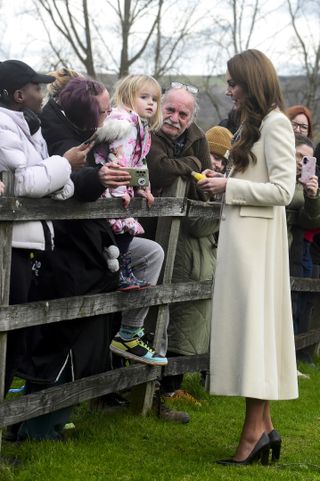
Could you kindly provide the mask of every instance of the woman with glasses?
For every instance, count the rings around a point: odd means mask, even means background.
[[[220,226],[213,303],[210,373],[212,393],[230,396],[242,396],[246,398],[246,410],[244,423],[237,449],[233,457],[218,461],[222,464],[249,464],[259,461],[267,465],[271,448],[273,460],[279,459],[281,440],[279,433],[274,429],[270,413],[269,400],[292,399],[298,397],[296,365],[291,306],[287,233],[285,207],[291,200],[295,188],[296,168],[293,131],[290,123],[284,113],[283,100],[277,75],[271,61],[259,50],[247,50],[231,58],[227,64],[227,94],[232,100],[240,115],[241,125],[234,137],[231,153],[232,167],[228,178],[212,171],[205,171],[207,178],[197,183],[205,192],[224,195]]]
[[[287,109],[287,115],[291,122],[294,132],[305,136],[312,139],[312,115],[309,109],[302,105],[294,105]]]

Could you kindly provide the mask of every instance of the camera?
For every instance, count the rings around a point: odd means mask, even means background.
[[[141,167],[139,168],[125,168],[126,171],[130,174],[131,178],[129,182],[129,185],[135,187],[145,187],[149,186],[149,173],[147,168]]]

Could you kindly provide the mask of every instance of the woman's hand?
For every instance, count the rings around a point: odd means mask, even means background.
[[[224,193],[226,189],[227,179],[223,174],[207,169],[201,173],[206,175],[206,179],[201,180],[196,184],[201,190],[210,194],[211,195]]]
[[[83,143],[78,146],[74,147],[70,149],[64,153],[64,157],[68,160],[71,166],[72,170],[76,170],[81,168],[85,165],[87,155],[93,146],[95,142],[92,142],[88,144],[87,143]]]
[[[315,198],[317,196],[318,190],[318,177],[313,175],[305,185],[305,187],[306,195],[311,198]]]
[[[1,180],[0,182],[0,196],[4,194],[5,190],[5,185]]]
[[[109,163],[104,165],[100,168],[98,173],[100,181],[105,188],[115,188],[121,186],[125,186],[129,185],[129,182],[131,178],[130,174],[124,169],[126,168],[121,168],[118,164],[109,162]]]

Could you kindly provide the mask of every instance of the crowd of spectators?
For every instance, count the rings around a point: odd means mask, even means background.
[[[186,196],[191,200],[220,201],[222,196],[205,193],[191,174],[211,170],[226,178],[231,169],[230,152],[241,126],[237,110],[233,108],[225,119],[204,133],[196,124],[198,88],[174,81],[161,97],[159,84],[153,77],[133,75],[119,81],[112,101],[104,85],[66,67],[43,76],[21,61],[9,60],[0,63],[0,171],[10,171],[15,175],[14,195],[37,198],[49,196],[59,202],[72,197],[81,202],[91,202],[100,198],[121,197],[126,209],[132,197],[138,195],[145,198],[148,206],[180,177],[186,182]],[[163,250],[155,240],[157,219],[98,219],[14,223],[10,287],[10,305],[38,300],[123,290],[144,289],[157,283],[164,258]],[[102,315],[55,324],[11,331],[8,335],[5,393],[9,391],[15,374],[25,379],[27,393],[105,371],[118,365],[116,357],[153,365],[165,365],[169,357],[208,353],[212,314],[212,299],[171,304],[165,334],[160,350],[156,353],[144,330],[144,321],[148,313],[147,307],[123,311],[120,316]],[[320,166],[320,143],[314,150],[312,116],[307,107],[296,105],[286,110],[295,134],[297,176],[294,196],[287,210],[287,221],[291,276],[319,277],[320,251],[320,201],[318,185],[318,170]],[[213,280],[215,274],[219,221],[200,218],[182,218],[172,278],[172,282]],[[72,410],[68,408],[15,425],[8,433],[13,440],[35,439],[61,439],[61,434]],[[310,329],[308,311],[310,304],[308,296],[293,295],[293,315],[295,334]],[[162,398],[189,395],[182,389],[183,375],[163,377],[160,388]],[[128,168],[148,168],[151,186],[132,186]],[[162,401],[158,412],[163,419],[181,423],[189,422],[188,413],[169,410]],[[303,159],[314,155],[317,159],[317,169],[305,183],[300,180]],[[5,195],[5,185],[0,181],[0,195]],[[44,101],[41,84],[48,85]]]

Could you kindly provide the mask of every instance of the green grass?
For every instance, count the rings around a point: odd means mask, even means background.
[[[146,418],[134,416],[127,412],[90,412],[86,403],[75,409],[72,420],[77,428],[67,442],[26,442],[18,446],[7,443],[3,444],[3,456],[17,456],[21,463],[16,469],[4,464],[0,465],[0,481],[178,481],[261,480],[280,481],[284,480],[307,481],[320,480],[319,442],[320,438],[320,365],[315,366],[301,365],[300,369],[310,375],[310,379],[300,379],[300,398],[295,401],[272,402],[273,421],[283,437],[283,450],[280,464],[276,466],[223,467],[215,464],[215,460],[232,454],[236,446],[242,422],[244,402],[239,398],[212,397],[203,391],[197,375],[188,376],[184,386],[201,401],[202,405],[198,406],[184,402],[171,401],[170,406],[188,411],[192,421],[186,425],[178,425],[162,422],[152,415]]]

